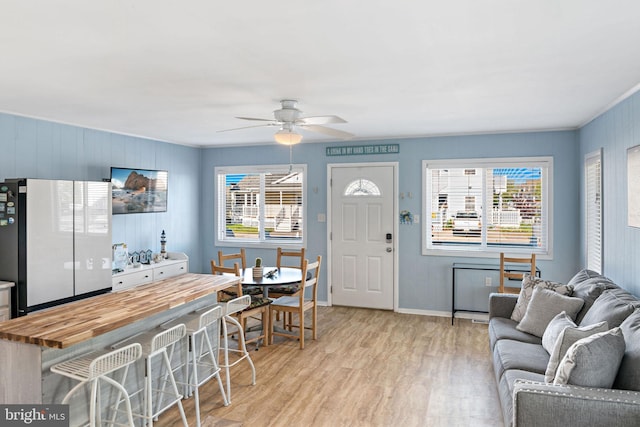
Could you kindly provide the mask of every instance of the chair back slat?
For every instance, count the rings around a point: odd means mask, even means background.
[[[276,264],[277,268],[285,267],[296,268],[302,269],[302,266],[305,259],[305,248],[302,248],[298,251],[285,251],[279,247],[277,249],[277,257]],[[296,260],[288,260],[286,265],[284,264],[282,258],[293,258]],[[288,264],[293,263],[292,266]]]
[[[231,254],[225,254],[224,255],[222,251],[218,251],[218,262],[219,266],[225,266],[225,261],[232,260],[238,260],[240,263],[240,265],[243,270],[247,268],[246,259],[246,253],[244,248],[240,248],[240,252]]]

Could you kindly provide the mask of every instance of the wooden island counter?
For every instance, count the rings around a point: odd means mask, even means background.
[[[208,274],[185,273],[179,276],[124,290],[73,302],[0,323],[0,403],[56,403],[54,396],[58,394],[58,382],[48,369],[54,364],[92,350],[101,349],[120,340],[154,328],[169,320],[216,302],[217,292],[223,289],[240,285],[240,279],[232,276],[216,276]]]

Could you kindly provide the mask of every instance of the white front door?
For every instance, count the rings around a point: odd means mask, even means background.
[[[347,166],[336,165],[330,166],[330,233],[330,265],[332,304],[338,305],[384,309],[394,309],[394,282],[396,257],[394,253],[396,247],[395,213],[396,165],[383,164],[379,165]]]

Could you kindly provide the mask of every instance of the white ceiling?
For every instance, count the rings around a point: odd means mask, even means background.
[[[219,133],[224,129],[253,125],[234,116],[271,118],[281,98],[297,99],[305,115],[335,114],[349,121],[332,127],[355,134],[357,140],[453,134],[577,128],[586,123],[617,100],[635,90],[640,82],[640,2],[636,0],[451,0],[335,0],[313,1],[289,0],[179,0],[0,0],[0,111],[182,144],[208,146],[272,143],[273,128],[256,128]],[[304,142],[331,141],[326,135],[304,132]]]

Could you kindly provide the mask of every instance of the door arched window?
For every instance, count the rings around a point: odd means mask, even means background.
[[[381,194],[379,187],[372,181],[366,179],[360,178],[349,183],[345,188],[344,192],[344,196],[380,196]]]

